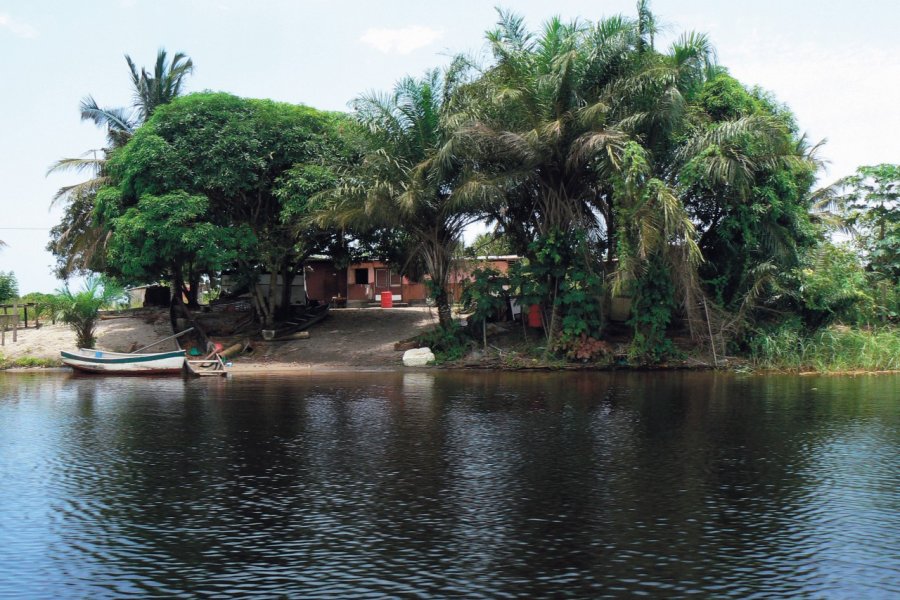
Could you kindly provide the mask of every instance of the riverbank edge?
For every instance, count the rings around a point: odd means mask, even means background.
[[[431,365],[423,367],[406,367],[401,365],[371,366],[276,362],[235,364],[227,369],[229,375],[240,377],[264,377],[270,375],[310,375],[324,373],[381,373],[432,372],[436,371],[449,372],[479,371],[484,372],[523,372],[546,373],[579,372],[667,373],[680,372],[716,372],[725,374],[771,376],[782,375],[805,376],[863,376],[900,374],[900,370],[872,370],[860,369],[833,371],[806,371],[775,369],[753,369],[743,365],[739,367],[714,367],[710,365],[662,365],[650,366],[571,364],[542,364],[523,366],[480,365],[475,363]],[[0,368],[0,372],[14,374],[54,373],[62,374],[75,372],[70,368],[58,364],[47,366],[9,366]]]

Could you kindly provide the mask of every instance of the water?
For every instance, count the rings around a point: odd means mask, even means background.
[[[900,596],[900,378],[729,377],[706,374],[375,374],[220,380],[78,378],[61,375],[0,375],[0,597],[45,598],[197,597],[637,597],[779,597],[880,598]]]

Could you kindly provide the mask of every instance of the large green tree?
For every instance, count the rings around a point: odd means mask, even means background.
[[[846,221],[856,233],[857,241],[869,269],[883,279],[900,280],[900,164],[884,164],[859,167],[855,173],[839,181],[837,185],[841,192],[839,202],[843,207]]]
[[[195,265],[191,272],[165,273],[194,290],[201,274],[222,267],[233,258],[231,268],[242,274],[253,287],[257,311],[264,322],[273,323],[286,298],[276,296],[276,279],[280,273],[284,278],[283,289],[288,289],[304,258],[323,249],[336,238],[328,232],[311,231],[301,218],[312,211],[315,193],[334,184],[334,170],[352,155],[346,140],[352,138],[352,124],[340,114],[323,112],[307,107],[262,100],[244,99],[221,93],[202,93],[185,96],[161,107],[110,160],[109,171],[117,186],[102,209],[103,223],[115,238],[127,223],[134,223],[157,202],[183,200],[186,220],[193,227],[210,227],[209,231],[223,246],[215,262],[200,258],[211,254],[203,250],[194,261],[181,256],[181,265]],[[122,270],[126,254],[110,254],[111,266]],[[165,227],[165,211],[157,211],[151,222]],[[256,282],[265,273],[269,291],[264,295]],[[230,234],[216,238],[222,227]],[[186,247],[200,250],[200,246],[190,243]],[[147,265],[165,263],[146,260]]]

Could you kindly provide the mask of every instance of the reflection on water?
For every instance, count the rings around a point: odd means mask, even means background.
[[[704,374],[527,374],[379,373],[251,380],[122,379],[0,375],[0,597],[48,598],[197,595],[322,596],[568,596],[877,597],[900,594],[900,429],[899,378],[737,378]]]

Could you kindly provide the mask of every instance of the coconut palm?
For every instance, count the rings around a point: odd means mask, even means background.
[[[176,53],[166,65],[167,54],[164,49],[159,49],[152,74],[142,67],[139,73],[131,58],[127,54],[125,57],[131,73],[134,96],[133,108],[137,111],[139,122],[143,123],[152,115],[156,108],[170,102],[181,94],[185,77],[193,72],[193,64],[191,59],[181,52]]]
[[[109,182],[104,169],[109,153],[125,145],[140,125],[161,105],[168,103],[181,94],[185,77],[193,71],[193,62],[182,53],[177,53],[167,65],[167,52],[160,48],[152,74],[145,69],[138,71],[130,56],[124,55],[129,67],[134,94],[134,102],[130,108],[101,108],[91,95],[81,100],[80,111],[81,119],[91,121],[107,131],[107,148],[89,151],[81,157],[60,159],[48,168],[47,174],[63,172],[87,173],[90,177],[84,181],[60,188],[53,197],[51,206],[63,201],[67,208],[60,224],[53,228],[48,249],[58,258],[57,272],[63,279],[76,270],[86,271],[102,267],[108,233],[93,221],[93,199],[97,191]]]
[[[352,104],[359,122],[364,126],[370,147],[359,167],[346,174],[342,186],[329,193],[329,208],[318,217],[320,221],[362,232],[383,229],[401,230],[411,240],[406,255],[407,266],[418,261],[430,279],[441,326],[446,328],[452,325],[450,302],[447,290],[452,261],[464,229],[481,215],[480,198],[458,194],[457,183],[462,179],[462,170],[449,145],[453,131],[447,121],[449,97],[459,83],[457,67],[443,72],[434,69],[418,79],[409,77],[399,80],[391,94],[370,93],[355,100]]]

